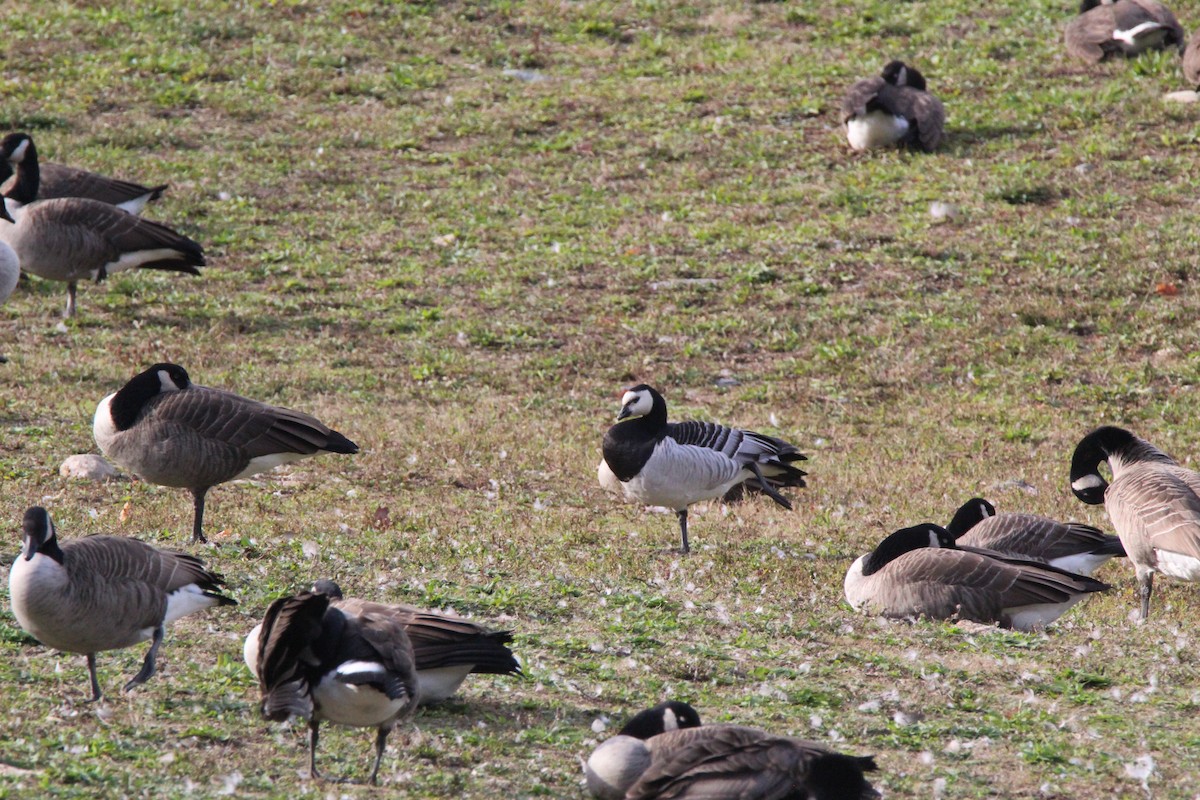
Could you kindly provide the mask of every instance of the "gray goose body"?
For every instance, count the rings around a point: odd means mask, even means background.
[[[602,443],[603,458],[598,469],[598,480],[603,488],[621,491],[629,501],[675,509],[680,523],[682,552],[688,553],[687,507],[696,502],[721,497],[738,484],[748,482],[790,511],[791,503],[777,491],[781,487],[805,487],[804,472],[792,464],[807,459],[795,446],[775,437],[712,423],[696,422],[668,423],[666,402],[659,392],[642,383],[625,392],[617,423],[608,429]]]
[[[1186,82],[1194,89],[1200,88],[1200,28],[1194,32],[1185,49],[1182,62],[1182,69]]]
[[[6,136],[0,143],[0,158],[7,160],[15,150],[24,144],[26,148],[24,159],[38,169],[39,175],[38,199],[47,199],[75,197],[92,199],[119,207],[131,213],[139,214],[149,202],[159,199],[168,186],[164,184],[152,187],[61,164],[39,161],[31,136],[25,133],[14,133]],[[0,194],[6,194],[15,188],[16,176],[0,184]]]
[[[12,564],[9,586],[13,612],[22,628],[50,648],[86,655],[94,700],[102,697],[95,671],[95,652],[128,647],[152,639],[142,670],[124,686],[127,691],[154,675],[156,653],[168,624],[181,617],[212,606],[236,604],[234,600],[220,593],[224,578],[203,568],[201,560],[186,554],[162,550],[136,540],[114,536],[93,536],[58,544],[54,525],[45,509],[36,506],[26,511],[23,524],[23,552]]]
[[[931,152],[939,145],[944,133],[945,111],[941,101],[926,90],[926,82],[920,72],[898,60],[886,65],[881,75],[856,82],[848,91],[841,104],[841,117],[851,147],[856,150],[900,146]]]
[[[205,496],[210,487],[231,480],[242,478],[321,452],[357,453],[357,445],[308,414],[255,401],[229,392],[192,384],[186,371],[178,365],[163,363],[148,368],[98,404],[92,433],[103,455],[150,483],[190,489],[195,503],[193,541],[206,541],[202,531]]]
[[[1030,631],[1051,623],[1090,593],[1108,590],[1108,585],[1089,577],[1074,574],[1037,562],[979,550],[956,549],[953,537],[942,527],[929,523],[899,530],[884,539],[876,549],[853,562],[843,583],[846,600],[858,611],[894,618],[960,619]]]
[[[162,224],[143,219],[116,206],[97,200],[81,197],[39,199],[40,181],[36,160],[30,157],[32,142],[28,141],[6,154],[0,178],[7,178],[10,170],[16,169],[15,182],[4,196],[7,213],[13,222],[0,221],[0,238],[15,251],[23,271],[41,278],[68,283],[68,297],[65,316],[75,315],[77,283],[84,279],[102,281],[111,273],[135,268],[167,270],[196,275],[205,262],[202,248],[198,243]]]
[[[1064,31],[1065,46],[1070,54],[1089,63],[1097,63],[1111,57],[1131,57],[1153,48],[1183,48],[1186,39],[1184,31],[1171,11],[1156,0],[1117,0],[1113,2],[1098,0],[1084,0],[1079,14],[1068,23]]]
[[[745,800],[862,800],[880,797],[863,775],[876,768],[873,758],[849,756],[831,750],[815,742],[734,725],[699,726],[699,718],[666,731],[631,730],[638,717],[619,733],[599,746],[585,765],[590,791],[601,800],[717,800],[724,797]],[[661,706],[642,714],[662,713]]]
[[[305,592],[277,600],[270,605],[253,644],[247,643],[246,654],[260,680],[262,716],[280,722],[292,716],[307,718],[310,730],[310,777],[319,778],[315,757],[321,721],[355,727],[377,728],[374,765],[368,782],[375,783],[390,730],[415,709],[419,700],[419,685],[410,642],[401,623],[389,615],[376,613],[373,609],[352,609],[331,605],[332,598],[322,593]]]
[[[1179,465],[1174,459],[1145,440],[1120,427],[1104,426],[1091,432],[1080,441],[1073,455],[1070,476],[1072,489],[1077,498],[1091,505],[1103,504],[1131,562],[1135,567],[1139,588],[1141,619],[1148,618],[1154,573],[1158,573],[1194,582],[1200,581],[1200,474]],[[1106,461],[1112,474],[1111,484],[1098,473],[1098,465]]]
[[[411,644],[422,704],[442,702],[452,696],[469,674],[522,675],[520,666],[507,645],[513,640],[509,631],[494,631],[464,618],[424,610],[401,604],[383,604],[343,597],[340,587],[332,581],[319,581],[312,590],[331,597],[333,607],[342,609],[353,616],[361,616],[368,613],[393,619],[403,626]],[[244,657],[247,664],[256,675],[259,626],[251,631],[245,642]]]
[[[991,503],[981,498],[973,498],[960,508],[947,528],[958,546],[980,548],[1045,562],[1057,568],[1088,576],[1113,557],[1123,557],[1126,553],[1118,537],[1109,535],[1094,527],[1077,523],[1065,523],[1034,514],[1018,513],[997,513]]]

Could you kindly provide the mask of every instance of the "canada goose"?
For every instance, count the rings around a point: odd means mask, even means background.
[[[864,79],[854,83],[844,98],[841,107],[842,119],[850,146],[857,151],[898,145],[930,152],[936,149],[943,136],[945,113],[942,102],[926,91],[925,77],[916,69],[897,60],[887,64],[880,76]]]
[[[953,537],[945,529],[930,522],[896,531],[884,539],[872,552],[858,558],[848,570],[844,583],[845,596],[854,610],[893,618],[926,617],[932,619],[961,619],[1030,631],[1054,621],[1089,593],[1107,590],[1109,586],[1092,578],[1073,574],[1035,561],[955,548]]]
[[[22,162],[27,168],[37,172],[39,177],[37,197],[41,199],[72,197],[88,198],[116,206],[134,214],[139,214],[149,202],[159,199],[167,188],[167,183],[152,187],[113,178],[89,171],[51,162],[39,162],[32,138],[26,133],[14,133],[6,136],[0,143],[0,159],[8,160],[14,152],[23,147]],[[6,193],[14,188],[15,177],[0,184],[0,193]]]
[[[356,454],[359,446],[310,415],[245,398],[230,392],[193,384],[183,366],[159,362],[134,377],[118,391],[103,398],[96,409],[93,430],[95,441],[104,455],[149,483],[190,489],[194,498],[193,541],[206,542],[202,528],[206,492],[213,486],[262,472],[321,452]]]
[[[738,483],[754,478],[762,491],[783,507],[791,510],[791,503],[776,490],[784,486],[805,487],[804,472],[791,464],[806,459],[795,446],[774,437],[712,423],[692,421],[669,424],[665,400],[654,388],[642,383],[624,392],[618,420],[603,437],[603,458],[597,472],[601,486],[611,490],[619,487],[627,499],[648,505],[664,506],[677,511],[681,533],[681,551],[688,554],[687,508],[695,502],[721,496]]]
[[[40,506],[27,509],[23,519],[23,550],[11,566],[9,587],[12,610],[22,628],[46,646],[68,652],[86,654],[94,702],[102,698],[95,665],[96,652],[128,647],[148,639],[152,642],[140,671],[124,687],[125,692],[146,681],[155,673],[155,658],[167,625],[180,617],[217,605],[237,605],[235,600],[220,593],[224,580],[221,575],[205,570],[200,559],[190,555],[159,549],[133,539],[100,534],[59,544],[49,512]]]
[[[744,800],[861,800],[880,797],[863,775],[876,769],[874,758],[843,755],[811,741],[769,733],[751,728],[726,724],[701,726],[698,715],[687,704],[663,704],[636,716],[619,734],[603,742],[584,765],[589,789],[600,800],[633,800],[725,798]],[[663,707],[682,706],[683,711]]]
[[[1113,56],[1133,57],[1149,49],[1174,47],[1181,50],[1186,38],[1183,29],[1171,11],[1155,0],[1082,0],[1079,14],[1068,23],[1064,31],[1065,46],[1070,54],[1089,63],[1097,63]]]
[[[306,591],[295,596],[280,598],[269,606],[256,639],[247,643],[246,654],[260,680],[262,715],[276,722],[295,716],[309,719],[310,736],[310,777],[321,778],[315,759],[321,721],[348,726],[377,728],[374,765],[368,782],[375,784],[388,735],[397,722],[415,709],[419,699],[419,684],[414,665],[413,650],[402,623],[389,614],[380,614],[371,609],[350,609],[334,604],[330,595]]]
[[[4,242],[0,240],[0,304],[4,303],[11,295],[18,283],[20,271],[19,261],[15,252]],[[3,203],[0,203],[0,219],[5,219],[7,213],[4,209]],[[8,359],[0,354],[0,363],[6,363]]]
[[[959,508],[947,528],[959,547],[967,546],[981,548],[1044,562],[1069,572],[1090,576],[1100,566],[1113,557],[1125,557],[1125,551],[1118,537],[1108,535],[1094,527],[1077,523],[1062,523],[1046,517],[1022,513],[1005,513],[997,515],[994,506],[983,498],[973,498]]]
[[[507,645],[513,639],[509,631],[493,631],[463,618],[422,610],[406,605],[388,605],[353,599],[345,599],[339,586],[331,580],[320,580],[310,591],[331,597],[332,606],[357,617],[368,612],[393,619],[403,625],[412,645],[422,704],[437,703],[447,699],[455,693],[469,674],[522,675],[520,667]],[[255,654],[261,625],[248,634],[244,649],[244,658],[253,673],[257,668]]]
[[[1070,472],[1071,488],[1078,499],[1090,505],[1104,504],[1109,517],[1136,571],[1139,587],[1141,620],[1148,618],[1153,578],[1155,572],[1189,581],[1200,581],[1200,474],[1179,465],[1174,459],[1145,440],[1120,427],[1104,426],[1092,431],[1081,440],[1074,451]],[[1099,464],[1106,461],[1112,474],[1112,483],[1107,482],[1098,471]]]
[[[1193,34],[1185,49],[1182,62],[1182,68],[1185,79],[1193,89],[1200,88],[1200,28],[1193,33]]]
[[[0,241],[6,242],[16,253],[23,271],[45,279],[67,282],[68,296],[64,317],[75,315],[77,282],[89,277],[100,283],[109,273],[137,268],[176,271],[199,276],[198,267],[205,265],[203,250],[198,243],[157,222],[146,220],[112,205],[88,198],[72,197],[38,200],[39,180],[36,169],[31,171],[23,159],[30,141],[16,148],[7,160],[0,161],[0,180],[7,179],[10,170],[16,169],[16,181],[3,199],[9,221],[0,222]]]

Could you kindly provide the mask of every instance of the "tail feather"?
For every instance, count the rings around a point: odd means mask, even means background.
[[[293,716],[308,718],[313,714],[313,707],[307,681],[299,679],[274,686],[265,694],[261,702],[260,709],[263,717],[273,721],[283,721]]]

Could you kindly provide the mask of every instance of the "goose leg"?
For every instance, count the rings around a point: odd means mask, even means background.
[[[155,657],[164,635],[164,628],[161,624],[153,631],[152,643],[140,671],[122,688],[127,692],[146,681],[155,674]]]
[[[764,493],[778,504],[790,511],[793,505],[773,487],[767,478],[765,478],[758,463],[756,462],[751,462],[748,467],[753,471],[763,493]]]
[[[68,288],[67,304],[64,314],[64,318],[71,318],[75,316],[76,310],[76,303],[77,283],[74,281],[69,281]]]
[[[684,555],[689,553],[689,547],[687,527],[687,518],[688,514],[686,506],[685,508],[676,512],[679,520],[681,532],[681,551]]]
[[[316,760],[315,755],[318,743],[319,735],[319,722],[314,719],[310,719],[309,723],[310,733],[310,759],[309,770],[311,779],[320,779],[322,777],[316,766]]]
[[[194,498],[194,510],[193,543],[198,542],[202,543],[207,542],[207,538],[203,535],[202,528],[205,504],[205,497],[209,487],[201,487],[192,490]]]
[[[1153,572],[1148,571],[1143,575],[1139,577],[1139,581],[1138,594],[1140,598],[1140,610],[1141,614],[1140,619],[1144,621],[1148,618],[1150,601],[1152,590]]]
[[[377,734],[375,748],[376,755],[373,769],[368,782],[372,785],[377,785],[377,776],[385,749],[386,739],[390,731],[390,727],[379,727]]]
[[[86,658],[90,679],[93,696],[86,702],[95,702],[100,700],[102,696],[96,673],[95,653],[88,653]]]

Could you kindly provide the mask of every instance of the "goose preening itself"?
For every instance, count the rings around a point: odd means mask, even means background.
[[[702,725],[694,709],[684,703],[665,703],[636,715],[618,734],[599,745],[584,766],[590,792],[601,800],[694,800],[728,798],[743,800],[864,800],[880,797],[863,774],[877,769],[873,758],[840,754],[814,742],[735,725]]]
[[[1079,14],[1068,23],[1064,32],[1065,45],[1070,54],[1089,63],[1097,63],[1113,56],[1133,57],[1149,49],[1170,48],[1182,49],[1185,42],[1185,33],[1173,13],[1161,3],[1149,0],[1082,0]]]
[[[223,482],[243,478],[322,452],[357,454],[358,445],[308,414],[259,402],[226,391],[193,384],[183,366],[160,362],[137,375],[116,392],[103,398],[96,409],[93,429],[95,441],[105,456],[149,483],[190,489],[194,499],[193,541],[206,542],[202,529],[206,492]]]
[[[880,76],[860,80],[851,87],[842,102],[841,117],[852,149],[861,150],[898,146],[933,152],[943,138],[945,114],[941,101],[927,91],[925,78],[918,70],[895,59],[886,65]]]
[[[40,162],[32,139],[28,133],[14,133],[6,136],[0,143],[0,159],[9,160],[17,150],[23,148],[21,161],[27,168],[37,172],[39,179],[37,193],[38,200],[72,197],[88,198],[116,206],[131,213],[140,214],[148,203],[160,198],[169,185],[165,184],[151,187],[52,162]],[[16,177],[0,183],[0,193],[7,194],[14,186]]]
[[[1154,573],[1158,573],[1189,581],[1200,581],[1200,474],[1179,465],[1174,459],[1145,440],[1122,428],[1106,426],[1093,430],[1080,441],[1073,454],[1070,473],[1071,487],[1077,498],[1090,505],[1103,504],[1137,574],[1141,620],[1148,618]],[[1111,484],[1098,472],[1100,462],[1107,462],[1112,475]]]
[[[27,140],[0,162],[0,180],[7,178],[10,170],[16,170],[16,180],[3,198],[9,221],[0,221],[0,241],[6,242],[16,253],[22,270],[44,279],[67,282],[68,296],[64,317],[75,315],[77,284],[82,279],[104,280],[110,273],[132,269],[157,269],[199,275],[198,267],[206,265],[203,250],[198,243],[162,224],[143,219],[120,208],[97,200],[79,197],[38,199],[40,188],[36,164],[32,170],[26,156],[33,142]]]
[[[402,625],[411,643],[422,705],[446,700],[455,693],[469,674],[522,675],[520,666],[507,645],[513,640],[509,631],[494,631],[464,618],[419,609],[405,605],[390,605],[343,597],[341,588],[333,581],[321,580],[314,585],[312,592],[327,595],[332,601],[331,606],[357,617],[367,613],[397,621]],[[257,676],[256,652],[261,626],[257,626],[248,634],[244,649],[245,662]]]
[[[688,553],[687,507],[702,500],[720,497],[736,485],[753,478],[760,490],[786,509],[792,509],[791,503],[777,491],[780,487],[805,487],[804,472],[792,464],[807,459],[795,446],[775,437],[712,423],[692,421],[669,424],[665,400],[654,388],[642,383],[624,392],[618,420],[603,437],[603,457],[598,470],[599,483],[608,490],[620,488],[627,499],[647,505],[668,507],[676,511],[680,523],[682,553]]]
[[[845,576],[844,591],[848,602],[857,611],[893,618],[916,618],[968,620],[1028,631],[1050,624],[1089,594],[1111,588],[1106,584],[1086,576],[1078,575],[1035,561],[981,551],[957,549],[949,531],[930,522],[896,531],[884,539],[873,551],[856,559]]]
[[[254,640],[246,642],[245,656],[260,679],[261,712],[265,718],[281,722],[294,715],[308,720],[310,735],[309,775],[313,778],[321,777],[315,762],[321,721],[347,726],[376,728],[375,761],[368,782],[375,784],[388,736],[393,727],[416,708],[420,694],[412,646],[402,623],[389,614],[380,614],[371,609],[341,607],[328,595],[318,592],[304,592],[272,602]]]
[[[140,671],[124,687],[125,692],[146,681],[155,673],[155,658],[167,625],[181,617],[217,605],[236,605],[236,600],[222,594],[223,576],[204,569],[202,561],[191,555],[159,549],[136,540],[116,536],[96,535],[59,544],[52,519],[43,507],[31,507],[25,513],[23,521],[23,550],[11,566],[9,589],[13,613],[22,628],[49,648],[86,655],[94,702],[102,697],[94,663],[96,652],[128,647],[148,639],[152,642]]]
[[[1069,572],[1089,576],[1110,558],[1126,556],[1119,537],[1109,535],[1094,527],[1077,523],[1064,523],[1038,515],[1022,513],[997,513],[993,505],[983,498],[973,498],[959,508],[947,528],[958,546],[981,548],[1044,562]]]

